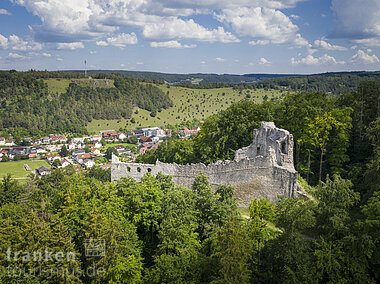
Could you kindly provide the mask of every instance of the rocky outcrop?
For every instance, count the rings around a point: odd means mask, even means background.
[[[154,164],[124,163],[119,161],[116,156],[113,157],[111,165],[111,180],[116,181],[122,177],[131,176],[138,181],[145,173],[150,172],[154,175],[160,172],[166,175],[171,175],[175,183],[186,186],[191,187],[195,176],[202,173],[207,177],[212,185],[233,185],[236,189],[236,197],[240,207],[248,208],[252,198],[259,198],[263,197],[268,198],[273,201],[277,200],[279,195],[287,197],[298,195],[296,189],[297,177],[297,173],[294,167],[293,160],[293,136],[286,130],[277,128],[273,122],[262,122],[260,128],[254,130],[253,137],[253,142],[247,147],[242,148],[236,151],[234,160],[218,161],[207,166],[202,163],[197,164],[179,165],[174,163],[169,164],[158,161]]]

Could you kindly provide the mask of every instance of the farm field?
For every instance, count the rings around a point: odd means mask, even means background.
[[[28,164],[32,171],[44,165],[49,166],[48,162],[45,160],[19,160],[21,161],[0,162],[0,178],[7,175],[7,174],[11,174],[13,179],[14,178],[27,178],[28,176],[31,172],[30,171],[26,171],[24,167],[24,164]]]
[[[249,99],[258,103],[262,102],[265,95],[269,99],[279,98],[286,93],[278,90],[266,90],[262,89],[254,90],[245,90],[241,91],[230,88],[204,89],[192,89],[174,86],[159,85],[163,92],[169,92],[169,95],[173,102],[173,107],[168,109],[164,109],[154,117],[150,117],[150,112],[141,109],[135,108],[132,117],[136,120],[133,124],[130,119],[108,120],[94,120],[87,125],[87,128],[90,133],[97,133],[101,130],[111,129],[118,130],[121,128],[129,130],[138,128],[154,126],[163,127],[169,124],[173,125],[196,118],[196,119],[203,120],[216,113],[228,107],[234,102],[250,97]]]

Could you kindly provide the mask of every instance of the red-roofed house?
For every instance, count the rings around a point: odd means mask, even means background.
[[[58,154],[52,154],[54,155],[49,155],[46,157],[49,162],[51,163],[55,160],[57,160],[55,159],[61,160],[61,156]]]
[[[116,131],[112,130],[107,130],[105,131],[101,131],[102,138],[107,139],[114,138],[112,139],[117,139],[118,137],[118,135]]]

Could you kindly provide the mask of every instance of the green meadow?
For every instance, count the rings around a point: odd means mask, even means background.
[[[24,167],[24,164],[28,164],[32,171],[44,165],[49,166],[48,162],[45,160],[19,160],[21,161],[0,162],[0,178],[9,174],[11,174],[13,179],[14,178],[27,178],[31,171],[26,171]]]
[[[286,94],[278,90],[266,90],[262,89],[254,90],[245,90],[241,91],[230,88],[204,89],[192,89],[175,86],[160,85],[159,88],[168,93],[173,102],[173,107],[157,112],[156,116],[152,117],[148,111],[136,108],[134,111],[131,119],[105,120],[94,120],[86,126],[90,133],[97,133],[101,130],[112,129],[117,130],[121,128],[129,130],[138,128],[156,126],[163,127],[169,124],[173,125],[193,119],[203,120],[216,113],[228,107],[233,103],[245,99],[249,99],[258,103],[262,102],[265,95],[269,99],[276,99]],[[131,122],[134,117],[135,123]]]

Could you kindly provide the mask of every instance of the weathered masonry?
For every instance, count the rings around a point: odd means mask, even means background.
[[[273,122],[262,122],[260,128],[253,131],[253,142],[247,147],[242,148],[236,151],[234,160],[218,161],[207,166],[202,163],[183,165],[163,163],[157,160],[156,164],[125,163],[120,161],[116,156],[113,156],[111,166],[111,180],[115,181],[123,177],[130,176],[138,181],[145,173],[149,172],[154,175],[160,172],[166,175],[171,175],[175,183],[189,187],[191,187],[195,176],[202,173],[208,178],[211,184],[233,185],[236,189],[236,197],[241,207],[248,207],[251,199],[265,197],[273,201],[277,200],[279,195],[287,197],[296,196],[297,173],[294,167],[293,160],[293,136],[286,130],[277,128]]]

